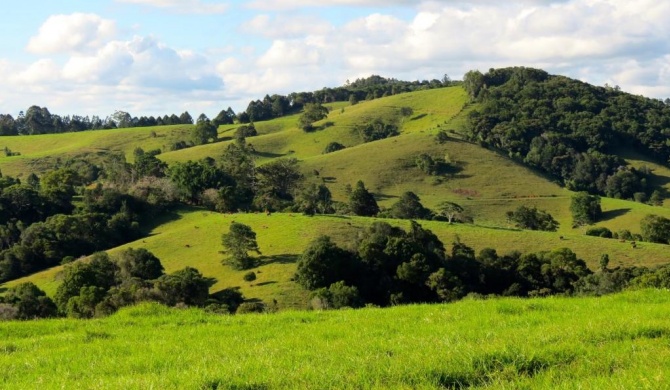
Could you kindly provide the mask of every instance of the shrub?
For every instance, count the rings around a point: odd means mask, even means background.
[[[324,154],[330,153],[341,150],[346,148],[345,146],[337,142],[332,142],[328,144],[324,150]]]
[[[236,312],[237,314],[254,313],[261,313],[265,311],[265,305],[261,302],[244,302],[238,307]]]
[[[595,227],[587,229],[587,230],[585,234],[589,236],[593,236],[605,238],[613,238],[613,234],[611,230],[605,227]]]

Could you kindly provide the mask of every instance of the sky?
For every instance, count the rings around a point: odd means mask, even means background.
[[[670,1],[648,0],[427,0],[255,0],[249,1],[189,0],[20,0],[0,12],[0,112],[15,116],[32,105],[47,106],[51,113],[107,116],[120,109],[134,116],[162,115],[189,111],[194,118],[202,112],[211,117],[230,106],[237,112],[245,109],[249,101],[270,95],[340,86],[347,81],[373,74],[405,80],[441,79],[445,74],[459,80],[467,70],[514,66],[536,67],[598,85],[618,85],[626,92],[664,99],[670,96]]]

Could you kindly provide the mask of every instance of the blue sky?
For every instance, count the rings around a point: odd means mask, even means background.
[[[659,98],[670,96],[670,2],[653,0],[524,0],[510,1],[480,0],[440,0],[420,1],[398,0],[261,0],[243,1],[193,0],[75,0],[59,1],[25,0],[15,2],[0,13],[0,75],[0,112],[15,115],[32,105],[47,106],[52,113],[108,116],[116,110],[125,110],[136,116],[178,113],[188,110],[194,117],[204,112],[210,117],[231,105],[237,111],[245,108],[249,101],[268,94],[317,89],[344,84],[346,80],[375,74],[409,80],[440,78],[446,73],[458,80],[467,70],[516,65],[539,67],[598,85],[617,85],[629,92]]]

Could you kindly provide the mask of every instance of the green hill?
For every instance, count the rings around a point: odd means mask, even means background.
[[[448,244],[458,237],[477,250],[490,246],[502,253],[514,250],[529,252],[569,247],[594,268],[602,253],[608,253],[614,265],[655,265],[667,262],[664,245],[645,243],[634,249],[626,242],[583,236],[585,228],[573,229],[569,208],[571,193],[543,175],[505,156],[462,139],[467,114],[478,105],[466,105],[466,92],[460,86],[402,94],[363,102],[353,106],[346,103],[332,103],[329,116],[315,126],[329,125],[318,131],[307,133],[297,128],[298,114],[254,124],[260,135],[246,140],[253,144],[260,164],[282,156],[298,157],[307,182],[325,183],[338,201],[347,201],[346,187],[362,179],[384,207],[389,207],[407,190],[419,195],[424,205],[431,208],[446,200],[461,204],[474,219],[475,224],[453,225],[437,222],[421,222]],[[147,248],[159,257],[169,273],[189,265],[218,280],[212,291],[238,285],[246,297],[270,302],[275,298],[282,307],[302,308],[306,305],[308,293],[291,281],[295,268],[295,260],[311,239],[321,234],[331,235],[339,243],[346,246],[357,233],[357,229],[371,223],[371,219],[339,216],[311,218],[295,214],[274,214],[269,218],[262,214],[224,215],[197,209],[182,209],[152,231],[149,237],[124,246]],[[6,173],[25,174],[33,168],[50,164],[55,158],[95,152],[120,151],[130,158],[135,147],[157,148],[188,137],[189,126],[184,125],[34,136],[6,137],[0,138],[12,151],[20,151],[22,156],[0,158],[0,168]],[[221,265],[220,237],[232,220],[249,224],[258,234],[260,247],[264,254],[258,280],[252,283],[242,282],[243,273]],[[603,198],[604,219],[597,224],[617,231],[624,228],[639,233],[639,222],[647,213],[670,217],[669,209],[624,200]],[[550,212],[561,225],[557,233],[514,230],[506,220],[505,213],[523,204],[536,206]],[[364,144],[354,126],[377,116],[394,116],[400,107],[411,107],[413,114],[403,119],[400,136]],[[219,156],[230,140],[161,154],[160,158],[170,162]],[[439,157],[448,156],[453,169],[443,176],[429,176],[418,169],[414,161],[420,152]],[[670,170],[630,151],[622,154],[634,166],[646,165],[652,167],[656,185],[667,186],[670,181]],[[53,295],[58,283],[58,267],[13,282],[31,280]],[[334,141],[344,144],[346,149],[327,154],[322,153],[326,145]],[[219,128],[219,136],[223,139],[230,138],[237,126],[230,125]],[[436,134],[442,130],[450,137],[443,145],[436,142]],[[405,226],[407,221],[393,221]]]
[[[297,214],[221,214],[195,209],[185,209],[172,216],[171,221],[162,224],[150,233],[149,237],[112,249],[111,254],[128,247],[146,248],[159,258],[168,273],[190,266],[198,269],[206,276],[217,278],[217,283],[210,290],[215,292],[227,287],[239,287],[246,298],[271,302],[277,300],[279,307],[302,309],[307,307],[309,293],[292,281],[296,268],[297,258],[311,240],[322,234],[329,235],[339,244],[346,247],[362,229],[370,225],[376,218],[333,216],[320,216],[310,217]],[[515,250],[527,252],[548,251],[568,246],[591,267],[595,269],[602,253],[609,254],[612,266],[627,265],[653,266],[667,263],[667,245],[648,243],[641,243],[634,249],[627,243],[622,243],[617,240],[586,236],[580,231],[563,234],[563,239],[559,239],[558,233],[529,231],[465,224],[450,225],[445,222],[421,221],[422,226],[431,230],[449,247],[457,237],[463,242],[477,251],[487,247],[495,248],[502,254]],[[222,249],[221,234],[226,232],[232,221],[248,224],[256,232],[259,246],[263,254],[259,266],[252,269],[257,273],[258,279],[251,283],[243,281],[243,276],[247,271],[237,271],[219,262],[226,257],[218,252]],[[59,283],[58,274],[63,267],[56,267],[5,284],[11,286],[27,281],[31,281],[53,296]],[[407,229],[410,222],[402,220],[383,220]]]
[[[240,389],[331,388],[346,389],[377,388],[392,389],[523,388],[527,389],[572,388],[604,389],[625,388],[661,389],[667,386],[670,369],[668,356],[670,297],[667,291],[644,290],[596,298],[571,298],[467,300],[447,305],[420,305],[321,312],[286,312],[270,315],[247,315],[225,316],[205,313],[198,309],[172,309],[152,304],[126,308],[108,318],[85,321],[66,319],[0,323],[0,387],[5,389],[60,388],[134,389],[147,388]]]

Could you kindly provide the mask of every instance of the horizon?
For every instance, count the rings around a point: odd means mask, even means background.
[[[16,115],[33,105],[48,108],[53,114],[107,117],[118,109],[137,117],[178,114],[187,110],[194,118],[203,112],[210,118],[230,106],[237,112],[244,110],[249,102],[269,94],[285,94],[344,85],[346,81],[375,74],[404,81],[439,79],[445,74],[458,81],[467,70],[515,66],[535,67],[598,85],[618,85],[626,92],[661,99],[670,97],[670,45],[666,38],[669,32],[670,5],[646,0],[633,4],[618,0],[517,0],[501,5],[489,0],[467,2],[458,0],[382,2],[378,0],[354,1],[272,0],[239,1],[109,0],[90,2],[77,0],[63,4],[49,4],[28,0],[9,8],[0,18],[9,33],[1,41],[0,69],[5,76],[0,83],[0,113]]]

